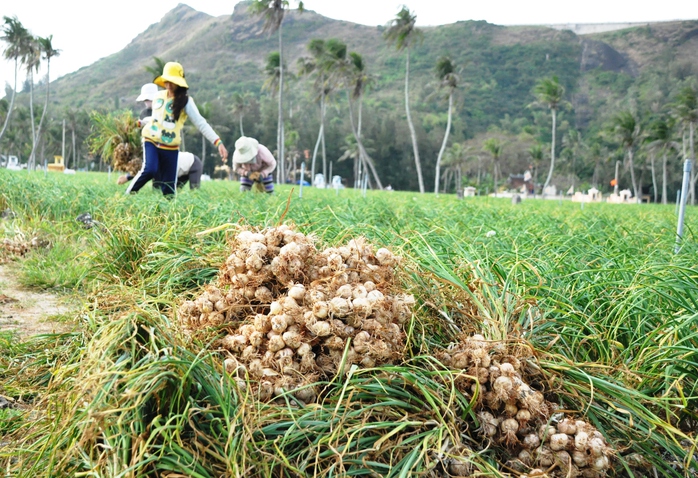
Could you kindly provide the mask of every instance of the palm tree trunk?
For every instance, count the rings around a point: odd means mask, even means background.
[[[38,144],[40,140],[42,129],[43,122],[45,117],[49,102],[50,82],[50,59],[47,63],[46,90],[46,96],[45,103],[40,120],[36,134],[36,140],[32,148],[31,157],[34,158],[35,156],[36,144]]]
[[[326,145],[325,147],[324,121],[326,112],[326,107],[324,93],[323,91],[322,101],[322,105],[321,110],[322,111],[321,118],[321,123],[322,125],[320,133],[321,139],[322,156],[323,164],[323,176],[328,184],[331,178],[328,177],[327,170]]]
[[[462,189],[462,173],[461,166],[462,165],[458,164],[456,178],[457,176],[456,190],[457,195]]]
[[[412,141],[419,186],[420,190],[420,193],[424,193],[425,189],[423,180],[416,134],[414,126],[411,117],[409,106],[409,76],[410,54],[409,46],[406,50],[406,64],[405,87],[404,96],[405,94],[405,108]]]
[[[30,95],[29,99],[30,111],[30,117],[32,140],[32,153],[30,153],[29,164],[28,168],[33,168],[35,164],[35,161],[33,153],[35,149],[36,139],[36,127],[34,118],[33,101],[33,67],[29,71],[30,87]]]
[[[363,93],[361,93],[358,98],[358,111],[357,132],[357,136],[361,138],[362,120],[362,103]]]
[[[635,198],[636,202],[641,200],[635,176],[633,154],[632,148],[628,148],[629,166],[631,174],[631,179]]]
[[[73,124],[72,129],[72,140],[73,166],[76,171],[77,171],[79,165],[77,161],[78,161],[76,144],[75,125],[76,124]]]
[[[279,159],[279,169],[280,173],[277,177],[277,183],[283,184],[285,182],[284,173],[284,147],[283,102],[283,72],[282,35],[282,25],[280,24],[278,29],[279,35],[279,86],[278,109],[278,120],[277,143],[277,148]]]
[[[666,151],[663,152],[662,176],[662,204],[667,204],[667,158]]]
[[[311,165],[311,183],[313,182],[315,174],[316,159],[318,150],[320,145],[322,133],[323,125],[321,122],[320,130],[318,134],[318,137],[314,148],[313,153]]]
[[[244,136],[243,125],[243,117],[241,114],[239,117],[239,124],[241,136]]]
[[[285,125],[283,120],[282,119],[281,128],[281,155],[282,153],[284,159],[282,163],[285,167],[286,165],[285,150],[285,144],[284,146],[285,138]],[[281,179],[281,183],[285,183],[286,181],[286,175],[285,171],[286,170],[282,171],[283,176]]]
[[[479,187],[481,183],[482,171],[482,160],[481,156],[477,155],[478,162],[477,177],[476,186]]]
[[[498,165],[497,158],[494,158],[493,165],[493,179],[494,197],[497,197],[497,190],[498,170]]]
[[[658,195],[657,187],[656,174],[655,165],[655,156],[652,152],[650,156],[651,164],[651,171],[653,187],[654,197],[654,201],[655,205],[658,201],[657,200],[657,193]]]
[[[689,125],[689,141],[691,158],[694,164],[691,170],[690,177],[690,183],[691,185],[689,193],[691,198],[691,205],[695,205],[695,188],[698,177],[695,173],[696,168],[695,163],[694,137],[695,124],[692,121]]]
[[[448,114],[447,124],[445,133],[440,150],[438,154],[436,165],[435,185],[435,189],[434,191],[435,195],[438,195],[439,184],[440,174],[440,165],[447,142],[451,126],[452,113],[453,95],[452,90],[449,95],[449,99]]]
[[[550,169],[546,180],[543,187],[543,192],[548,187],[551,180],[554,168],[555,160],[555,154],[556,132],[556,109],[551,109],[552,113],[552,130],[551,153],[551,160]]]
[[[7,113],[2,130],[0,132],[0,140],[1,140],[7,128],[13,107],[15,99],[16,93],[17,79],[18,65],[18,61],[19,60],[15,59],[15,64],[14,85],[12,95],[9,107]],[[9,160],[7,164],[9,165]]]
[[[353,109],[351,97],[348,93],[350,121],[352,129],[352,132],[357,142],[359,150],[359,156],[365,167],[369,168],[374,177],[376,184],[379,189],[384,189],[378,175],[374,162],[365,149],[363,145],[358,131],[355,127],[353,115]]]
[[[597,157],[595,161],[595,162],[592,179],[592,185],[597,188],[599,180],[599,176],[598,172],[600,164],[600,158]]]
[[[358,111],[357,132],[356,137],[361,139],[362,113],[362,104],[363,92],[360,92],[358,98]],[[357,190],[360,186],[360,182],[362,159],[360,154],[356,162],[355,187]],[[352,113],[351,100],[351,96],[348,94],[349,100],[350,116]]]
[[[324,104],[324,96],[321,94],[320,105],[321,118],[319,131],[315,146],[313,152],[312,160],[311,165],[311,183],[313,182],[315,173],[316,160],[317,154],[324,131],[323,132],[324,126],[323,114]]]

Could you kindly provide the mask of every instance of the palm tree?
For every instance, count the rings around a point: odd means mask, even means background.
[[[359,148],[354,135],[349,135],[345,137],[344,148],[342,155],[338,158],[338,162],[346,161],[344,160],[348,159],[359,160],[361,156],[361,152]]]
[[[160,58],[156,56],[152,57],[154,64],[154,66],[147,65],[143,67],[147,72],[151,74],[154,79],[161,75],[163,71],[166,62]]]
[[[232,103],[231,112],[233,115],[238,117],[239,127],[241,136],[244,136],[243,123],[243,119],[245,115],[249,110],[252,103],[253,95],[250,91],[246,91],[243,93],[235,92],[232,96]]]
[[[281,71],[280,63],[281,57],[278,52],[275,51],[268,54],[264,68],[264,72],[266,79],[262,85],[262,89],[270,91],[272,94],[276,94],[280,84],[279,77],[280,79]]]
[[[275,51],[268,55],[264,70],[266,78],[262,88],[268,90],[272,95],[277,94],[281,96],[280,90],[282,85],[283,70],[285,70],[281,63],[281,56],[279,52]],[[281,150],[284,147],[279,143],[283,135],[283,118],[277,123],[277,155],[279,159],[279,170],[280,170],[282,165],[281,158]],[[281,178],[283,175],[283,171],[280,171],[277,177],[277,183],[282,182]],[[282,110],[279,114],[282,115]]]
[[[630,170],[633,189],[636,201],[640,199],[640,191],[635,176],[633,156],[635,147],[641,138],[641,127],[634,114],[627,110],[623,110],[611,118],[611,130],[614,135],[625,151],[628,159],[628,166]]]
[[[583,156],[583,151],[588,149],[587,145],[578,130],[574,129],[569,129],[563,136],[561,141],[562,149],[561,155],[566,155],[569,160],[568,168],[568,174],[573,186],[577,177],[577,162],[579,158]]]
[[[262,86],[262,90],[268,90],[271,95],[282,95],[278,92],[282,86],[282,80],[284,73],[288,71],[286,66],[281,64],[282,57],[278,51],[273,51],[268,55],[264,69],[264,73],[266,78]],[[282,179],[284,172],[280,170],[282,165],[281,156],[281,150],[283,150],[283,144],[279,144],[278,141],[284,137],[284,126],[283,119],[277,123],[277,148],[276,153],[278,160],[278,168],[277,183],[286,182]]]
[[[547,188],[552,178],[555,162],[556,123],[556,114],[558,109],[561,105],[565,88],[559,83],[557,75],[552,77],[539,80],[534,89],[535,94],[539,103],[545,105],[551,110],[552,118],[552,129],[551,158],[550,169],[546,180],[543,187],[543,191]]]
[[[6,115],[8,111],[9,103],[7,99],[6,98],[2,98],[1,100],[0,98],[0,118],[2,118]]]
[[[284,18],[286,9],[290,7],[289,0],[253,0],[249,8],[253,14],[262,15],[265,19],[265,30],[271,33],[278,32],[278,40],[279,44],[278,55],[278,65],[283,65],[283,58],[282,25]],[[285,182],[284,173],[285,169],[284,160],[284,127],[283,104],[283,95],[284,85],[283,68],[279,68],[278,75],[278,113],[277,136],[277,146],[279,161],[279,169],[280,173],[277,178],[277,182],[281,183]],[[303,12],[303,1],[298,1],[298,9]]]
[[[37,39],[30,35],[25,43],[23,51],[23,62],[26,71],[29,84],[29,93],[30,119],[32,146],[33,151],[36,143],[36,129],[33,102],[34,72],[39,70],[41,59],[41,53]],[[34,157],[30,154],[28,162],[28,169],[33,169],[35,162]]]
[[[374,78],[366,73],[366,67],[362,57],[359,53],[351,52],[347,61],[342,70],[344,75],[344,82],[347,87],[350,121],[357,147],[360,154],[355,159],[355,164],[354,168],[355,176],[355,187],[358,188],[361,176],[360,165],[370,169],[378,188],[382,189],[382,184],[376,170],[374,162],[363,143],[361,136],[362,114],[362,101],[364,92],[367,87],[373,83]],[[353,108],[353,101],[358,102],[358,121],[355,126]]]
[[[351,90],[350,99],[354,100],[358,103],[357,122],[357,135],[361,138],[362,116],[362,110],[363,96],[367,88],[372,87],[375,83],[376,79],[375,75],[372,75],[367,72],[366,65],[361,54],[352,51],[349,55],[349,61],[346,78],[347,85]]]
[[[682,123],[684,130],[688,127],[689,135],[689,144],[690,158],[695,162],[694,136],[696,123],[698,123],[698,95],[695,88],[691,86],[685,86],[679,93],[675,101],[672,105],[673,114]],[[691,171],[691,175],[690,182],[691,186],[689,192],[691,199],[691,204],[695,205],[695,187],[698,177],[695,173],[695,165]]]
[[[311,56],[309,57],[301,57],[297,60],[300,76],[314,77],[313,85],[316,91],[320,107],[320,126],[318,135],[313,152],[310,174],[311,179],[314,177],[316,160],[318,149],[322,144],[323,168],[323,176],[327,179],[327,170],[326,151],[324,137],[324,122],[326,110],[326,98],[329,94],[331,90],[330,81],[327,79],[331,71],[329,55],[325,41],[321,39],[311,39],[306,48]]]
[[[288,178],[291,179],[294,184],[299,180],[298,173],[298,167],[297,162],[301,155],[298,145],[300,138],[300,134],[297,130],[293,130],[288,131],[285,140],[285,146],[287,154],[287,159],[289,160],[289,164],[287,164]]]
[[[446,191],[449,180],[449,173],[453,174],[456,192],[458,194],[462,189],[462,169],[468,159],[473,157],[470,154],[470,150],[461,143],[455,143],[445,151],[444,154],[442,165],[447,167],[445,168],[443,190]],[[478,175],[477,183],[479,186],[479,170]]]
[[[599,187],[599,171],[601,162],[604,157],[606,157],[607,152],[605,147],[598,142],[593,142],[589,148],[588,154],[588,158],[593,161],[594,164],[591,183],[593,187]]]
[[[491,155],[493,160],[493,176],[494,190],[495,198],[497,195],[497,183],[499,172],[499,159],[503,152],[503,142],[497,138],[491,137],[484,141],[482,149]]]
[[[43,59],[46,60],[47,67],[46,82],[46,94],[45,103],[37,130],[36,135],[36,139],[32,147],[31,158],[35,158],[36,146],[40,141],[43,123],[49,103],[50,87],[50,63],[51,59],[60,55],[60,50],[53,48],[52,41],[54,35],[50,35],[47,37],[38,37],[37,39]]]
[[[679,152],[679,144],[673,138],[673,122],[668,117],[661,117],[653,122],[650,126],[649,133],[647,137],[648,147],[652,155],[657,154],[662,154],[662,204],[667,204],[667,154],[673,150]],[[657,202],[656,193],[656,186],[655,189],[655,202]]]
[[[405,98],[405,108],[412,141],[416,167],[418,178],[420,193],[424,193],[425,189],[423,180],[417,140],[415,129],[411,117],[409,106],[409,77],[410,55],[410,48],[413,42],[422,38],[422,32],[416,28],[416,15],[413,15],[406,6],[403,6],[396,18],[390,21],[388,30],[383,35],[390,45],[394,43],[398,51],[406,50],[406,61],[405,84],[404,94]]]
[[[543,145],[539,143],[536,143],[529,148],[528,153],[531,160],[532,170],[533,168],[532,175],[534,188],[537,183],[537,177],[540,166],[544,156]]]
[[[7,128],[13,109],[17,86],[17,74],[21,58],[22,58],[24,47],[30,35],[28,31],[21,23],[16,16],[13,17],[3,16],[4,25],[2,31],[3,35],[0,39],[4,41],[7,45],[4,50],[3,55],[6,60],[13,60],[15,65],[14,83],[10,102],[3,126],[2,130],[0,130],[0,140],[1,140]]]
[[[353,159],[355,164],[356,164],[362,161],[364,157],[368,155],[368,152],[373,150],[369,146],[365,146],[357,141],[357,136],[353,134],[345,137],[345,144],[343,153],[338,159],[338,163],[347,159]],[[382,189],[382,186],[379,181],[376,186]],[[360,180],[355,182],[355,187],[360,184]],[[377,179],[377,174],[373,177]],[[357,174],[356,167],[355,169],[355,174]]]
[[[446,129],[443,141],[437,157],[436,165],[435,184],[434,193],[438,195],[440,175],[440,170],[441,162],[448,139],[449,134],[451,127],[453,104],[453,94],[458,85],[458,77],[455,72],[455,68],[450,58],[446,56],[442,56],[437,60],[436,69],[436,75],[440,83],[440,86],[448,91],[448,116]]]

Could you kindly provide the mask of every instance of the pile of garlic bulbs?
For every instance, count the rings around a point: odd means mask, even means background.
[[[285,391],[293,390],[296,397],[305,402],[313,401],[317,392],[312,385],[318,378],[331,376],[339,371],[347,372],[352,365],[368,368],[400,360],[405,344],[405,335],[401,327],[411,316],[414,297],[396,292],[394,273],[400,259],[384,248],[376,250],[363,238],[352,239],[346,245],[318,251],[312,238],[283,225],[259,231],[241,230],[232,242],[232,251],[220,271],[216,283],[210,285],[194,300],[184,302],[179,309],[179,319],[187,331],[224,330],[229,333],[215,344],[226,351],[225,368],[237,378],[239,386],[253,385],[260,399],[267,400]]]
[[[525,382],[524,362],[530,352],[525,348],[519,348],[512,354],[503,343],[486,341],[483,336],[478,334],[465,338],[439,354],[438,358],[453,369],[462,370],[466,374],[458,379],[457,384],[462,391],[473,396],[477,393],[476,414],[480,427],[478,431],[482,437],[504,447],[512,458],[508,463],[509,467],[521,472],[528,470],[528,476],[571,477],[595,478],[604,476],[610,465],[609,457],[613,454],[601,433],[585,421],[566,418],[555,412],[556,406],[546,400],[541,392],[533,388]]]
[[[11,256],[17,256],[24,257],[30,250],[49,246],[47,241],[38,237],[34,237],[28,241],[25,238],[23,234],[18,234],[12,239],[8,238],[4,238],[1,245],[2,250],[7,254]]]

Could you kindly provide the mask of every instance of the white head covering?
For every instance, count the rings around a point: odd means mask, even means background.
[[[256,157],[258,152],[259,144],[257,140],[249,137],[241,136],[235,143],[235,150],[233,154],[233,162],[236,163],[241,164],[253,162]]]
[[[142,86],[140,95],[137,97],[136,101],[139,102],[147,100],[153,100],[158,91],[157,85],[153,83],[148,83]]]

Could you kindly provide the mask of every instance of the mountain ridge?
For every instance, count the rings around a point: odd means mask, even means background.
[[[120,51],[51,82],[57,104],[65,104],[64,95],[73,98],[76,107],[96,107],[105,95],[123,102],[136,95],[140,84],[152,80],[145,71],[145,66],[154,66],[152,57],[180,61],[191,79],[192,91],[217,90],[203,96],[218,97],[230,88],[260,90],[251,85],[263,81],[261,73],[267,53],[278,49],[277,36],[264,34],[262,18],[250,16],[246,3],[238,3],[231,15],[212,16],[196,10],[184,3],[180,4],[136,37]],[[453,29],[463,25],[473,25],[473,32],[489,36],[493,45],[508,46],[566,39],[574,35],[582,47],[579,66],[585,70],[599,67],[636,76],[640,68],[653,60],[622,41],[622,30],[577,36],[572,31],[543,26],[500,26],[481,21],[460,21],[445,25],[422,27],[425,35],[435,31]],[[294,65],[295,59],[305,54],[305,46],[310,39],[336,37],[351,43],[348,48],[363,54],[373,67],[392,63],[387,56],[398,57],[382,40],[382,26],[372,27],[324,17],[310,10],[300,13],[294,10],[287,12],[284,22],[284,53],[289,59],[287,66]],[[652,32],[675,31],[687,23],[698,23],[694,21],[660,22],[652,24]],[[450,49],[459,49],[458,42],[450,42]],[[227,87],[214,88],[213,81]],[[201,84],[200,77],[207,80]]]

